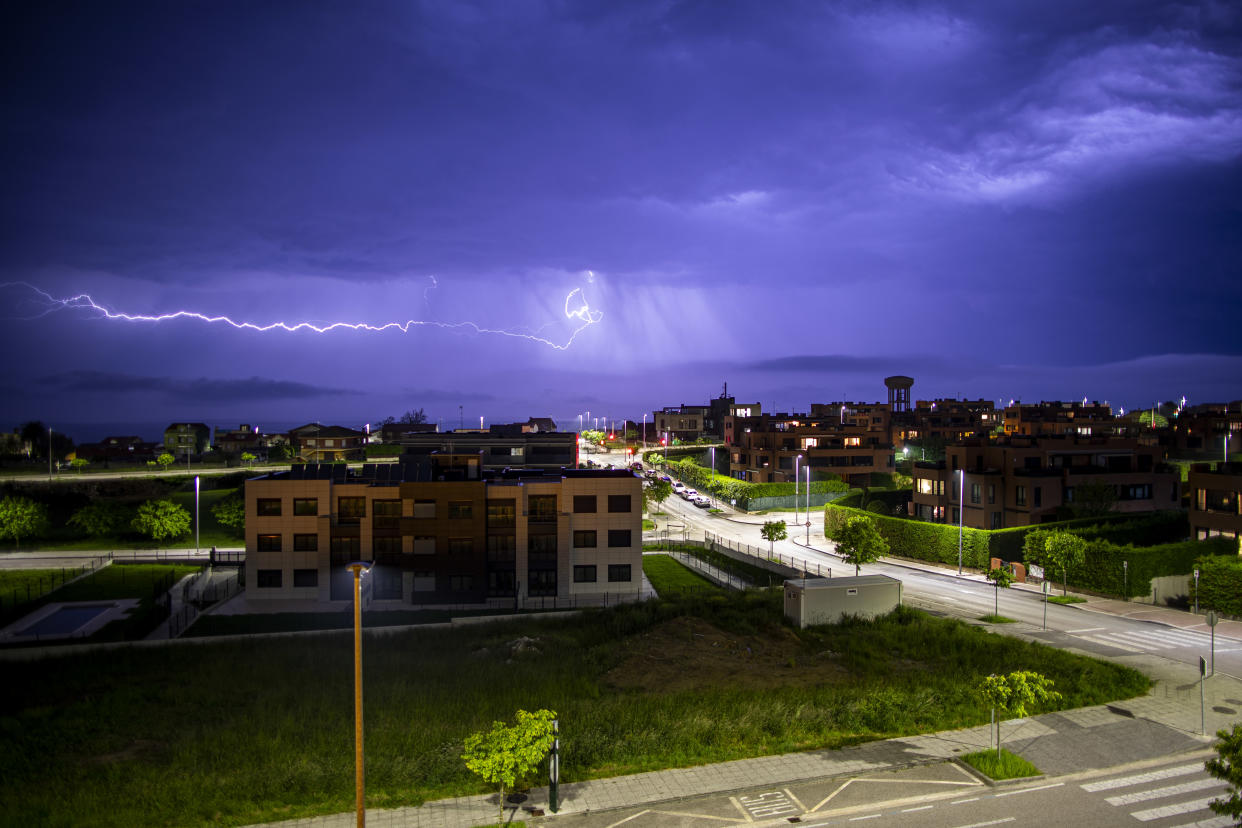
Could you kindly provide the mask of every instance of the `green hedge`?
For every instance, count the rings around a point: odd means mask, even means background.
[[[792,496],[794,492],[794,483],[752,483],[717,474],[713,475],[710,470],[691,459],[669,460],[666,467],[671,475],[699,491],[708,492],[722,500],[734,500],[739,508],[746,509],[751,499],[786,496]],[[849,487],[842,480],[835,479],[813,480],[811,484],[811,493],[816,494],[848,491]],[[798,491],[805,492],[804,488],[800,486]]]
[[[958,527],[884,516],[856,508],[840,506],[834,503],[825,507],[825,535],[832,539],[851,515],[863,515],[871,518],[890,547],[890,555],[953,565],[958,563]],[[988,531],[965,528],[962,532],[962,564],[967,567],[986,569],[989,561]]]
[[[1222,554],[1218,556],[1197,558],[1194,565],[1200,570],[1198,597],[1200,606],[1206,609],[1213,609],[1231,616],[1242,617],[1242,560],[1235,555],[1227,557]]]
[[[1191,540],[1145,547],[1112,544],[1104,540],[1088,540],[1083,565],[1068,572],[1068,585],[1109,595],[1134,597],[1150,595],[1152,578],[1191,574],[1197,560],[1228,556],[1236,558],[1236,542],[1232,539],[1212,538],[1204,541]],[[1052,580],[1058,580],[1060,573],[1049,571],[1045,574]],[[1122,562],[1128,562],[1128,574]]]
[[[988,531],[991,556],[1007,562],[1024,562],[1023,550],[1025,537],[1031,530],[1069,531],[1088,540],[1102,540],[1121,545],[1148,546],[1184,540],[1190,534],[1187,514],[1179,510],[1169,510],[1142,515],[1117,514],[1091,518],[1082,518]]]

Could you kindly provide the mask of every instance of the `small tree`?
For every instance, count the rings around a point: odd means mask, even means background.
[[[1067,573],[1069,568],[1075,568],[1081,565],[1085,559],[1086,542],[1080,537],[1067,532],[1053,532],[1046,536],[1044,560],[1055,569],[1061,569],[1063,576],[1063,595],[1067,594]]]
[[[245,502],[239,492],[234,492],[221,500],[211,507],[211,511],[218,523],[226,527],[239,536],[244,535],[245,523]]]
[[[421,407],[416,410],[412,409],[403,414],[399,421],[402,424],[425,424],[427,421],[427,416]]]
[[[1117,490],[1114,484],[1101,481],[1095,482],[1081,483],[1074,486],[1073,499],[1071,506],[1071,511],[1074,516],[1080,518],[1097,517],[1109,514],[1113,511],[1117,500]]]
[[[268,456],[269,460],[281,461],[285,460],[289,460],[293,458],[293,449],[288,443],[280,443],[275,445],[270,446],[268,450]]]
[[[9,496],[0,500],[0,538],[13,538],[16,547],[20,547],[20,537],[37,537],[46,530],[48,521],[46,508],[43,504],[27,498],[18,496]]]
[[[1012,582],[1013,578],[1012,574],[1009,569],[1001,567],[987,570],[986,576],[994,585],[994,615],[999,616],[998,604],[999,588],[1009,588]]]
[[[70,461],[70,467],[76,469],[80,475],[82,470],[90,464],[90,462],[87,458],[77,457]]]
[[[136,515],[131,522],[131,526],[134,530],[151,538],[157,542],[179,538],[189,533],[192,524],[191,517],[187,510],[170,500],[148,500],[139,507]]]
[[[155,462],[165,470],[167,470],[175,461],[175,457],[170,453],[166,452],[161,454],[157,457]]]
[[[855,565],[858,576],[861,565],[872,563],[889,552],[889,546],[870,517],[859,515],[850,517],[842,527],[838,530],[834,539],[837,543],[838,551],[845,563]]]
[[[256,455],[252,453],[248,452],[243,452],[240,457],[241,461],[249,466],[253,464],[257,459]]]
[[[643,488],[644,494],[644,499],[658,508],[672,493],[672,485],[667,481],[657,479],[648,482]]]
[[[1054,683],[1046,677],[1032,671],[1016,671],[1005,675],[990,675],[984,678],[980,686],[980,691],[986,702],[992,707],[992,716],[996,729],[996,747],[998,758],[1001,750],[1000,724],[1003,717],[997,717],[997,711],[1021,718],[1027,715],[1028,705],[1051,703],[1060,699],[1062,695],[1052,689]]]
[[[1234,724],[1231,731],[1219,730],[1216,735],[1220,740],[1215,746],[1218,757],[1210,759],[1205,763],[1205,768],[1210,774],[1228,784],[1230,797],[1212,801],[1208,806],[1216,813],[1233,817],[1237,825],[1242,825],[1242,724]]]
[[[126,528],[132,519],[130,512],[127,508],[117,502],[96,500],[79,509],[69,518],[68,523],[90,537],[103,537],[116,535]]]
[[[465,739],[463,758],[468,769],[481,776],[485,781],[499,786],[499,822],[504,822],[505,790],[514,788],[519,780],[533,772],[548,753],[554,741],[553,724],[556,715],[553,711],[542,709],[533,713],[523,710],[517,710],[515,725],[509,726],[501,721],[494,721],[490,730],[473,733]]]
[[[770,541],[770,555],[774,555],[774,542],[788,538],[786,521],[780,520],[778,521],[769,521],[764,523],[761,530],[762,537]]]

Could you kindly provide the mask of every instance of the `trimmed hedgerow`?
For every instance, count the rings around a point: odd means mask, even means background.
[[[1206,556],[1196,559],[1194,566],[1200,570],[1198,589],[1198,596],[1200,607],[1211,609],[1236,617],[1242,617],[1242,560],[1235,555],[1222,554],[1211,557]],[[1212,540],[1227,540],[1222,538]]]

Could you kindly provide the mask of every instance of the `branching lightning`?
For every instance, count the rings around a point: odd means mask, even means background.
[[[224,315],[209,315],[189,310],[179,310],[155,315],[123,313],[100,304],[86,293],[64,298],[58,298],[35,286],[24,282],[0,283],[0,288],[23,287],[37,295],[38,311],[24,319],[37,319],[61,310],[82,310],[95,314],[98,318],[138,323],[155,323],[179,320],[195,320],[211,324],[223,324],[236,329],[263,332],[281,331],[290,333],[304,331],[323,334],[342,329],[377,333],[392,330],[408,333],[412,327],[428,327],[523,339],[563,351],[569,349],[580,333],[603,318],[603,313],[591,309],[581,289],[576,287],[564,298],[564,317],[575,325],[567,340],[561,343],[532,333],[484,327],[473,322],[447,322],[431,320],[411,320],[381,323],[349,322],[340,321],[317,325],[309,321],[258,323],[236,320]],[[428,301],[426,292],[439,286],[431,276],[433,284],[424,290],[424,302]]]

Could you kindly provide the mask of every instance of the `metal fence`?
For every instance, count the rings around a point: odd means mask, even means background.
[[[689,553],[682,551],[669,551],[668,555],[690,569],[702,575],[717,585],[731,589],[743,590],[751,586],[747,581],[736,575],[727,572],[700,559]]]
[[[768,564],[776,564],[801,574],[805,577],[832,577],[832,567],[795,558],[781,553],[774,553],[761,547],[730,540],[709,532],[704,539],[709,548],[726,550],[754,559],[757,564],[771,568]],[[777,574],[788,575],[778,572]]]
[[[46,570],[47,575],[40,575],[33,581],[27,580],[21,588],[15,588],[0,592],[0,625],[16,618],[28,611],[26,605],[38,600],[49,593],[74,580],[95,571],[108,560],[105,556],[88,559],[82,566]]]

